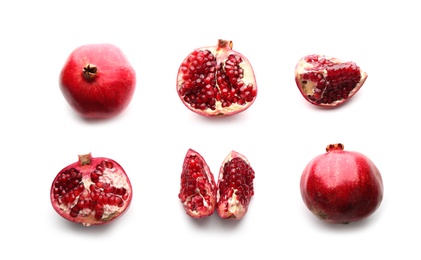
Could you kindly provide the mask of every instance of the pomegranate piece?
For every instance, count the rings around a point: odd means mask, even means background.
[[[136,75],[134,70],[120,49],[113,45],[109,44],[89,44],[77,48],[71,53],[61,71],[59,81],[61,91],[65,99],[72,108],[81,116],[88,119],[104,119],[114,117],[123,112],[129,104],[135,91]]]
[[[111,159],[102,157],[94,158],[89,154],[79,155],[79,161],[67,166],[60,171],[55,178],[51,186],[50,197],[52,205],[56,212],[64,218],[70,221],[81,224],[85,226],[107,224],[114,220],[124,213],[128,208],[132,199],[132,187],[129,179],[124,170],[118,163]]]
[[[231,151],[221,166],[218,179],[217,204],[217,211],[220,217],[225,219],[230,218],[239,220],[245,215],[248,209],[251,199],[254,194],[254,190],[253,181],[255,177],[255,173],[250,164],[245,156],[235,151]]]
[[[305,99],[312,104],[321,107],[335,107],[344,103],[356,94],[363,85],[367,77],[367,73],[361,70],[355,63],[350,61],[346,62],[336,58],[313,54],[303,57],[297,64],[295,70],[295,80],[299,90]]]
[[[345,151],[342,144],[327,145],[325,154],[318,155],[308,163],[302,174],[300,182],[300,188],[302,197],[305,204],[312,213],[321,219],[329,223],[341,223],[346,224],[364,219],[376,211],[380,205],[383,197],[383,184],[381,175],[378,169],[370,159],[361,153],[350,151]]]
[[[181,178],[180,191],[178,196],[182,203],[185,210],[188,215],[194,218],[200,218],[212,215],[214,211],[216,202],[216,184],[212,173],[203,157],[197,152],[191,149],[189,149],[186,154],[182,167]]]
[[[199,48],[195,50],[186,57],[179,68],[177,78],[177,92],[184,105],[192,111],[203,116],[227,116],[236,114],[245,110],[251,106],[255,100],[257,95],[257,87],[254,72],[250,63],[245,56],[232,49],[232,41],[219,40],[217,46]]]

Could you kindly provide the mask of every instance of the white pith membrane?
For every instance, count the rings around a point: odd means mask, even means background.
[[[251,84],[256,92],[256,96],[249,102],[246,101],[245,104],[241,105],[237,103],[233,103],[227,107],[223,107],[221,101],[216,100],[214,110],[210,108],[202,109],[192,107],[190,104],[183,100],[183,102],[188,108],[201,114],[205,114],[211,116],[232,114],[236,112],[245,110],[253,103],[256,98],[257,94],[257,87],[254,72],[252,68],[250,63],[245,56],[242,56],[242,61],[240,65],[244,72],[244,77],[238,79],[243,81],[245,86]],[[218,48],[218,46],[206,47],[196,49],[204,51],[207,50],[213,54],[216,59],[217,64],[216,67],[216,72],[221,64],[223,64],[223,69],[225,72],[225,63],[229,55],[232,54],[238,55],[239,53],[232,50],[232,42],[230,47]],[[179,70],[177,81],[177,91],[179,91],[184,81],[183,78],[184,74],[182,72],[181,68],[186,61],[187,61],[191,54],[189,54],[183,62]],[[220,90],[218,83],[215,84],[219,92]],[[215,79],[219,74],[220,73],[215,73]]]
[[[96,219],[94,216],[94,210],[87,208],[81,209],[76,219],[80,219],[80,223],[85,226],[90,226],[92,223],[105,222],[112,219],[127,207],[127,206],[120,207],[116,205],[101,204],[104,211],[100,220]],[[106,168],[102,171],[103,175],[99,177],[98,183],[108,184],[117,188],[125,188],[128,199],[131,195],[131,189],[128,183],[127,179],[124,175],[119,173],[117,168]],[[78,202],[80,197],[90,198],[90,186],[94,185],[99,188],[91,179],[90,174],[92,172],[83,172],[82,177],[82,182],[84,186],[84,190],[81,194],[77,196],[73,203],[69,204],[61,203],[58,200],[59,209],[65,213],[65,214],[70,215],[71,210]],[[123,199],[125,205],[128,201]],[[83,165],[80,171],[81,173],[83,170]]]
[[[295,71],[295,75],[296,81],[300,88],[304,97],[309,95],[312,96],[315,94],[315,89],[318,82],[315,82],[308,79],[304,79],[304,75],[310,73],[314,73],[322,75],[325,80],[328,75],[328,70],[319,65],[320,69],[316,69],[316,66],[306,61],[307,56],[299,60],[296,66]],[[351,98],[361,87],[364,83],[367,77],[367,73],[359,68],[361,79],[357,84],[349,93],[347,99]],[[336,64],[343,63],[345,62],[340,59],[334,57],[324,56],[322,55],[317,58],[323,58],[331,61]],[[341,100],[336,100],[331,103],[321,103],[317,105],[324,106],[328,106],[333,107],[341,103],[343,103],[343,99],[339,99]],[[320,95],[323,96],[323,93]],[[310,101],[314,103],[316,102]]]
[[[227,198],[227,203],[219,203],[221,199],[225,199],[221,197],[220,191],[218,188],[217,193],[217,199],[216,197],[218,207],[217,209],[220,216],[224,218],[232,218],[239,219],[243,217],[246,213],[247,209],[241,204],[237,197],[237,189],[233,189],[232,196]],[[225,159],[220,169],[218,180],[218,184],[224,181],[224,165],[235,157],[239,157],[249,165],[250,165],[246,157],[232,150]]]
[[[301,59],[297,65],[296,69],[296,73],[298,81],[301,82],[303,81],[303,76],[308,73],[309,73],[309,71],[317,73],[322,74],[324,78],[326,78],[328,74],[327,70],[323,68],[324,69],[316,70],[314,69],[314,65],[305,61],[304,59]],[[302,87],[304,94],[309,95],[313,95],[314,93],[314,89],[317,85],[317,82],[306,80],[308,82],[305,84],[302,83]]]

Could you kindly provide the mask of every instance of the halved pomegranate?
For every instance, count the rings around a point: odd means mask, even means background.
[[[79,161],[67,166],[60,171],[55,178],[51,186],[50,197],[52,205],[56,212],[64,218],[73,222],[79,223],[85,226],[107,224],[114,220],[127,210],[132,200],[132,187],[130,181],[123,168],[115,161],[111,159],[102,157],[94,158],[90,154],[79,155]]]
[[[187,152],[183,163],[181,177],[180,191],[178,196],[182,203],[185,210],[188,215],[194,218],[200,218],[212,215],[214,211],[216,202],[216,186],[214,177],[203,157],[197,152],[190,148]]]
[[[314,54],[303,57],[297,64],[295,70],[295,81],[303,97],[309,102],[314,105],[324,107],[335,107],[344,103],[354,96],[363,85],[367,77],[367,73],[363,71],[353,62],[349,61],[345,62],[337,58]]]
[[[255,177],[255,173],[250,164],[245,156],[235,151],[231,151],[224,161],[220,169],[218,180],[217,203],[217,212],[221,218],[231,218],[239,220],[246,214],[249,204],[254,193],[253,181]]]
[[[243,111],[250,107],[256,99],[257,93],[257,87],[254,72],[250,63],[245,56],[232,49],[232,41],[219,40],[217,46],[199,48],[195,50],[187,56],[180,66],[177,77],[177,92],[185,106],[195,113],[205,116],[224,116],[233,115]]]

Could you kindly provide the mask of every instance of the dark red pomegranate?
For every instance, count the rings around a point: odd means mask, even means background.
[[[73,109],[80,115],[85,118],[92,119],[102,119],[114,117],[123,112],[129,104],[135,91],[136,75],[134,70],[120,49],[113,45],[109,44],[89,44],[77,48],[71,53],[62,69],[59,80],[60,89],[66,100]]]
[[[199,48],[195,50],[187,56],[180,66],[177,77],[177,93],[187,108],[196,113],[205,116],[227,116],[236,114],[245,110],[251,106],[255,100],[257,95],[257,87],[254,72],[250,63],[245,56],[232,49],[232,41],[219,40],[217,46]]]
[[[216,186],[213,174],[202,156],[197,152],[191,149],[189,149],[186,154],[182,167],[181,178],[180,191],[178,196],[182,203],[187,214],[194,218],[200,218],[212,215],[214,211],[216,202]]]
[[[217,211],[220,217],[225,219],[230,218],[239,220],[245,215],[248,209],[251,199],[254,194],[254,190],[253,181],[255,177],[255,173],[250,164],[245,156],[235,151],[231,151],[224,161],[220,169],[218,180],[217,203]]]
[[[345,224],[361,220],[375,212],[382,202],[383,194],[383,185],[382,178],[378,169],[370,159],[361,153],[350,151],[345,151],[342,144],[327,145],[325,154],[318,155],[308,163],[301,176],[300,185],[301,194],[305,204],[314,215],[327,222],[332,223],[341,223]]]
[[[303,57],[297,64],[295,70],[295,81],[301,93],[306,100],[312,104],[323,107],[336,107],[346,102],[357,93],[364,83],[367,77],[367,73],[363,71],[354,62],[348,61],[346,62],[336,58],[313,54]]]
[[[56,212],[66,219],[73,222],[79,223],[85,226],[107,224],[114,220],[126,211],[130,204],[132,199],[132,187],[130,181],[123,168],[114,160],[107,158],[94,158],[89,154],[79,155],[79,161],[67,166],[60,171],[55,178],[52,184],[50,195],[52,205]]]

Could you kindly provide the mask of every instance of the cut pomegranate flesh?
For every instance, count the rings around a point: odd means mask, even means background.
[[[187,152],[183,163],[181,177],[180,191],[178,196],[181,201],[186,212],[190,216],[194,218],[200,218],[212,215],[213,214],[216,202],[216,186],[214,177],[203,157],[198,153],[190,148]]]
[[[255,173],[248,161],[247,158],[238,152],[232,151],[226,158],[221,166],[218,180],[217,201],[217,212],[221,218],[231,218],[239,220],[245,215],[248,209],[251,199],[254,194],[254,189],[253,182],[255,177]]]
[[[255,100],[257,95],[257,86],[252,66],[245,56],[233,50],[231,41],[219,40],[218,46],[198,48],[187,56],[180,66],[177,78],[177,92],[183,103],[192,111],[204,116],[224,116],[236,114],[249,108]]]
[[[313,54],[303,57],[297,64],[295,70],[295,81],[301,93],[306,100],[312,104],[323,107],[335,107],[344,103],[357,93],[364,83],[367,77],[367,73],[361,70],[355,63],[350,61],[346,62],[340,60],[336,58]]]
[[[94,158],[89,154],[79,155],[79,161],[69,165],[61,170],[57,175],[52,184],[50,195],[51,203],[56,212],[66,219],[70,221],[82,224],[85,226],[98,225],[109,223],[118,217],[127,210],[131,202],[132,196],[132,187],[129,179],[122,167],[118,163],[111,159],[102,157]]]

